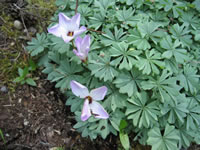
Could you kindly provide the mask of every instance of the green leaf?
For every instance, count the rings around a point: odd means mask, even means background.
[[[149,40],[149,38],[155,43],[157,43],[156,39],[155,41],[156,38],[154,34],[157,32],[155,32],[161,25],[162,27],[162,24],[154,22],[150,21],[152,22],[140,22],[137,24],[138,30],[142,36],[143,37],[145,37],[145,39]]]
[[[171,73],[167,73],[167,71],[165,70],[163,70],[162,75],[157,77],[157,79],[150,78],[150,80],[141,82],[141,85],[144,90],[148,90],[153,89],[155,93],[156,92],[160,92],[159,93],[161,97],[161,102],[166,102],[171,103],[172,100],[176,101],[177,96],[180,94],[179,91],[181,88],[180,86],[176,85],[176,80],[178,79],[170,77],[171,75]]]
[[[127,40],[128,40],[129,43],[132,44],[138,48],[136,49],[147,50],[145,49],[150,49],[151,47],[151,46],[148,41],[148,39],[146,39],[145,35],[144,35],[136,29],[132,30],[129,31],[130,34]]]
[[[172,38],[174,39],[178,39],[181,43],[182,47],[183,47],[187,46],[189,49],[192,43],[192,38],[191,40],[192,36],[190,35],[189,34],[190,30],[188,30],[188,28],[183,25],[181,26],[178,25],[180,24],[177,24],[173,25],[170,29],[171,34],[172,32]]]
[[[69,43],[65,43],[63,39],[58,37],[52,37],[51,39],[53,43],[53,50],[56,51],[57,51],[62,54],[65,53],[67,53],[69,50]]]
[[[172,40],[170,36],[166,36],[168,37],[163,38],[160,43],[160,46],[166,50],[163,54],[162,56],[165,58],[169,59],[173,56],[178,63],[182,63],[182,65],[185,61],[189,61],[190,59],[187,54],[187,50],[181,48],[177,48],[179,47],[181,43],[177,40],[173,43],[172,44]]]
[[[180,82],[180,84],[186,91],[190,91],[192,93],[196,93],[197,91],[198,88],[199,90],[199,81],[200,75],[197,74],[197,70],[191,66],[189,65],[185,65],[183,71],[183,73],[180,73],[177,77]]]
[[[185,26],[191,26],[194,30],[198,29],[199,24],[199,20],[198,16],[195,16],[194,12],[190,11],[189,12],[185,12],[182,14],[180,19],[179,19],[183,24]]]
[[[110,55],[111,57],[115,57],[115,60],[114,58],[112,62],[111,60],[111,65],[114,65],[116,68],[118,65],[120,70],[123,69],[129,70],[132,69],[133,65],[137,63],[137,59],[139,59],[138,55],[142,52],[134,50],[129,50],[128,48],[128,44],[124,42],[122,42],[118,44],[113,44],[112,50],[111,48],[110,51]]]
[[[31,42],[28,42],[28,46],[26,47],[27,49],[31,54],[31,56],[35,56],[41,53],[46,49],[44,48],[47,48],[49,44],[49,42],[48,42],[46,34],[42,33],[43,34],[38,34],[37,32],[36,37],[37,38],[33,38]]]
[[[189,111],[186,118],[186,129],[189,130],[195,130],[200,124],[200,107],[198,102],[193,99],[189,98],[188,99],[188,104],[189,102],[188,109]]]
[[[2,130],[0,128],[0,136],[3,141],[4,144],[6,144],[6,143]]]
[[[133,16],[134,12],[134,10],[130,7],[127,11],[125,7],[123,7],[123,10],[118,10],[116,14],[117,19],[122,22],[125,23],[129,23],[127,22],[132,21]]]
[[[196,0],[192,3],[194,4],[196,9],[199,11],[200,11],[200,0]]]
[[[35,71],[37,67],[37,66],[32,59],[29,59],[29,65],[28,69],[31,71]]]
[[[74,112],[79,110],[82,109],[83,104],[84,100],[79,98],[80,97],[74,96],[71,92],[67,92],[68,96],[69,96],[65,104],[65,105],[70,106],[72,106],[70,108],[71,112]]]
[[[158,106],[156,101],[154,101],[150,103],[146,102],[148,101],[148,96],[146,92],[140,92],[142,93],[137,93],[129,99],[127,100],[130,102],[128,106],[127,104],[127,109],[125,115],[128,116],[127,119],[132,119],[133,121],[133,125],[139,127],[139,128],[144,127],[148,128],[149,127],[158,120],[159,111],[158,110]]]
[[[167,124],[164,131],[164,134],[162,135],[159,128],[157,127],[155,127],[149,131],[148,136],[149,136],[147,142],[148,144],[152,146],[152,150],[178,150],[178,146],[177,146],[179,138],[177,131],[174,126],[171,126]]]
[[[168,113],[168,122],[171,124],[173,124],[178,121],[181,125],[182,124],[184,123],[184,119],[186,116],[188,112],[187,106],[189,105],[185,102],[181,102],[184,100],[182,99],[178,101],[182,101],[180,102],[176,102],[175,104],[167,105],[164,104],[164,109],[162,106],[161,111],[162,115],[166,115],[164,114]]]
[[[154,49],[150,50],[151,51],[147,50],[145,51],[145,55],[144,59],[142,56],[139,60],[137,66],[140,69],[138,70],[143,70],[142,74],[143,72],[143,74],[147,74],[147,75],[151,73],[152,72],[156,74],[159,74],[160,72],[158,67],[162,68],[163,69],[165,65],[164,64],[161,60],[160,62],[161,56],[161,54]]]
[[[135,92],[136,92],[140,89],[141,85],[141,82],[146,78],[145,76],[141,74],[141,72],[136,69],[133,69],[129,72],[127,72],[125,71],[121,73],[120,74],[113,83],[115,84],[118,89],[119,87],[119,92],[122,93],[127,93],[130,98]]]
[[[19,76],[23,77],[23,72],[24,72],[22,68],[18,68],[18,72]]]
[[[36,86],[37,85],[33,79],[31,78],[27,78],[26,81],[26,83],[32,86]]]
[[[96,75],[94,76],[97,77],[101,79],[104,79],[104,81],[112,81],[114,77],[116,77],[118,75],[118,71],[113,67],[111,66],[110,62],[110,58],[109,56],[105,56],[103,57],[96,57],[96,61],[94,60],[92,60],[88,63],[90,63],[88,66],[91,71],[92,71],[92,75]]]
[[[99,29],[105,22],[105,14],[102,13],[102,11],[99,12],[94,14],[93,17],[89,17],[90,19],[90,26],[88,27],[92,28],[95,28],[95,30]]]
[[[126,128],[128,124],[126,120],[121,120],[119,128],[121,130]]]
[[[120,132],[119,134],[120,138],[120,141],[124,149],[127,150],[130,148],[130,144],[128,134],[123,132]]]
[[[124,33],[122,28],[119,29],[119,31],[117,27],[115,27],[114,30],[114,34],[108,29],[106,27],[105,32],[107,34],[103,34],[102,37],[101,42],[106,46],[108,46],[114,43],[117,43],[125,40],[126,37],[124,36],[125,32]]]

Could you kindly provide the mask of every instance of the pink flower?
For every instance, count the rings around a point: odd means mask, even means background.
[[[62,13],[59,13],[59,23],[48,29],[48,32],[53,34],[58,37],[62,37],[65,42],[67,43],[73,39],[73,38],[82,33],[85,31],[86,31],[86,27],[82,26],[79,29],[80,23],[80,14],[78,13],[70,19]]]
[[[73,80],[70,83],[70,84],[73,94],[81,98],[83,98],[85,99],[82,111],[81,118],[82,121],[86,121],[92,114],[96,118],[106,119],[110,117],[109,116],[107,112],[105,110],[97,101],[103,100],[107,92],[107,87],[103,86],[92,90],[89,92],[87,88],[81,84]]]
[[[83,62],[86,62],[87,61],[88,53],[90,49],[90,37],[91,36],[87,35],[82,39],[81,37],[77,37],[75,41],[75,44],[77,48],[77,51],[75,48],[73,51],[77,57],[78,56]]]

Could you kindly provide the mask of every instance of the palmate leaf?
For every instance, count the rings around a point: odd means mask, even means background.
[[[178,25],[180,24],[177,24],[173,25],[170,29],[170,33],[172,33],[172,38],[174,39],[178,39],[181,43],[182,47],[183,47],[187,46],[189,49],[192,43],[192,39],[191,41],[192,36],[190,35],[189,34],[190,30],[187,30],[189,29],[185,26],[184,25],[180,26]]]
[[[45,49],[46,48],[48,47],[49,43],[47,39],[46,33],[45,35],[44,33],[40,34],[37,33],[36,36],[36,38],[33,38],[31,42],[28,42],[28,45],[30,45],[26,47],[27,49],[31,54],[31,56],[35,56],[43,52]]]
[[[194,4],[196,9],[200,12],[200,0],[196,0],[192,3]]]
[[[154,32],[161,26],[162,26],[162,24],[150,21],[151,22],[144,21],[146,22],[140,22],[137,24],[138,30],[142,36],[143,38],[144,36],[147,40],[151,39],[154,43],[157,43],[156,37],[158,32]]]
[[[186,6],[185,4],[180,1],[177,2],[172,0],[160,0],[159,2],[161,6],[163,6],[165,11],[168,12],[168,11],[172,11],[173,13],[174,18],[176,18],[180,16],[182,14],[183,10]]]
[[[147,142],[148,144],[152,146],[152,150],[178,150],[178,146],[177,146],[179,138],[178,133],[174,126],[171,126],[167,124],[164,131],[164,133],[162,136],[160,129],[157,127],[155,127],[148,132],[148,137],[149,135]]]
[[[183,49],[184,48],[179,48],[179,47],[181,43],[180,44],[179,40],[175,40],[175,41],[173,44],[171,37],[169,36],[167,36],[161,40],[160,45],[160,46],[166,50],[162,55],[164,58],[171,59],[169,58],[174,57],[177,62],[180,63],[184,63],[185,61],[189,61],[190,59],[187,54],[187,50]]]
[[[75,96],[71,91],[69,92],[67,92],[68,99],[67,100],[65,104],[65,105],[70,106],[72,106],[70,108],[71,112],[75,112],[76,111],[81,110],[84,102],[84,100],[79,98],[80,97]]]
[[[163,68],[164,68],[165,65],[164,64],[161,60],[160,62],[161,56],[161,54],[154,49],[150,50],[151,51],[147,50],[145,52],[145,57],[140,57],[140,58],[137,65],[136,66],[140,69],[138,70],[143,70],[142,73],[145,74],[150,74],[152,72],[156,74],[159,74],[160,72],[158,67]]]
[[[180,16],[182,17],[178,19],[183,23],[184,26],[190,26],[194,29],[196,30],[200,25],[199,24],[199,18],[196,16],[195,15],[192,11],[188,11],[190,12],[185,12]]]
[[[179,147],[183,146],[184,147],[186,148],[190,146],[190,144],[193,140],[193,137],[190,135],[194,134],[192,132],[194,131],[190,130],[188,130],[184,127],[186,126],[181,126],[180,128],[178,125],[177,130],[179,134],[180,139],[178,145],[179,143]]]
[[[110,108],[114,113],[116,109],[119,108],[124,108],[127,98],[127,96],[118,92],[118,90],[116,88],[112,90],[112,92],[105,101],[105,103],[108,103],[106,106],[108,105],[108,109]]]
[[[126,24],[126,25],[131,24],[133,23],[131,22],[135,20],[134,19],[133,15],[135,11],[136,10],[131,9],[133,8],[131,7],[128,9],[127,10],[124,6],[123,9],[124,10],[118,10],[116,14],[117,19],[121,22],[122,22],[122,26]]]
[[[137,30],[138,29],[132,29],[134,30],[129,30],[130,35],[129,35],[128,39],[127,39],[130,44],[132,44],[138,48],[136,49],[147,50],[145,49],[150,49],[151,47],[151,46],[148,41],[145,37],[145,35],[144,35]]]
[[[128,43],[122,42],[118,44],[114,44],[113,42],[113,46],[112,49],[109,50],[110,54],[110,56],[115,58],[115,59],[111,61],[111,65],[114,65],[116,67],[118,66],[120,70],[123,69],[129,70],[132,69],[133,65],[137,64],[137,60],[139,59],[138,55],[142,52],[138,50],[137,51],[135,50],[129,50],[128,47],[130,45],[126,44]]]
[[[161,97],[161,102],[173,103],[170,101],[172,100],[176,101],[177,96],[180,94],[179,91],[181,88],[180,86],[176,85],[177,78],[171,77],[171,73],[168,73],[167,70],[163,70],[162,75],[157,77],[157,79],[151,78],[147,81],[143,81],[141,84],[141,85],[144,90],[148,90],[153,89],[154,93],[159,92],[159,93]]]
[[[108,0],[110,1],[106,0],[95,0],[95,4],[94,2],[95,7],[99,8],[103,10],[107,10],[108,8],[114,6],[115,4],[115,0]]]
[[[124,36],[125,32],[124,33],[122,28],[119,29],[119,31],[117,27],[114,27],[114,34],[108,29],[106,27],[105,32],[107,34],[103,34],[101,40],[102,43],[106,46],[108,46],[114,43],[117,43],[125,40],[126,38],[126,36]]]
[[[53,43],[53,47],[52,50],[57,51],[62,54],[63,53],[65,53],[69,51],[69,47],[70,47],[69,43],[65,43],[63,39],[58,37],[53,36],[51,39]]]
[[[189,111],[186,118],[186,129],[189,130],[191,129],[194,130],[199,127],[200,123],[200,108],[199,103],[195,100],[191,98],[188,98],[188,102],[189,104],[187,109],[189,110]]]
[[[46,67],[43,71],[43,73],[47,73],[48,75],[47,79],[51,81],[52,82],[56,82],[56,87],[61,89],[61,91],[65,91],[66,89],[70,89],[70,84],[69,84],[71,80],[75,80],[79,82],[82,81],[82,76],[77,73],[79,73],[84,69],[79,65],[73,62],[70,62],[66,57],[66,55],[60,55],[57,51],[56,53],[52,52],[48,54],[50,55],[49,56],[50,60],[54,62],[55,63],[47,63],[45,67]]]
[[[183,71],[183,73],[180,73],[177,78],[178,78],[179,82],[180,80],[180,84],[186,91],[190,91],[192,93],[196,93],[199,88],[199,81],[200,75],[197,75],[197,70],[191,66],[189,65],[185,65]]]
[[[161,111],[162,115],[163,115],[167,114],[168,122],[171,124],[175,123],[177,121],[182,124],[183,124],[185,120],[184,119],[189,111],[188,112],[188,108],[187,110],[188,103],[184,102],[182,102],[183,100],[181,99],[179,103],[175,103],[170,105],[166,104],[163,105],[163,107],[161,107]]]
[[[93,28],[95,28],[95,30],[99,29],[105,22],[105,14],[101,11],[98,13],[94,13],[93,17],[88,17],[90,18],[89,23],[90,21],[90,26],[88,27]]]
[[[118,89],[119,87],[119,92],[122,93],[127,93],[130,98],[135,92],[136,92],[140,89],[141,85],[141,82],[145,80],[146,76],[142,74],[141,73],[141,72],[137,70],[139,69],[133,68],[130,72],[124,71],[121,73],[120,74],[113,83],[115,84]]]
[[[127,100],[131,103],[128,106],[127,104],[127,109],[125,114],[127,117],[127,119],[132,119],[133,121],[133,125],[139,127],[139,128],[144,127],[148,128],[149,127],[158,120],[159,111],[158,110],[158,106],[156,101],[154,101],[150,103],[148,103],[148,96],[146,92],[141,92],[136,94]]]
[[[118,75],[118,71],[110,64],[110,57],[106,55],[103,57],[97,56],[92,60],[89,62],[88,68],[92,71],[92,75],[96,75],[94,76],[104,80],[105,81],[112,81],[114,77],[116,77]]]

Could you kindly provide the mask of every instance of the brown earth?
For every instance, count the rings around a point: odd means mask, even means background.
[[[115,136],[109,136],[105,141],[99,138],[93,141],[86,138],[82,138],[80,134],[73,129],[73,125],[75,122],[73,114],[71,114],[69,108],[66,108],[64,104],[65,98],[61,95],[57,89],[54,89],[54,85],[50,83],[44,79],[41,79],[37,82],[38,86],[36,87],[31,87],[27,85],[19,86],[13,94],[8,93],[10,92],[0,92],[0,128],[3,131],[5,140],[6,141],[5,146],[1,140],[0,145],[0,149],[7,148],[7,150],[48,150],[51,148],[61,146],[66,149],[91,150],[111,150],[117,149],[116,140]]]

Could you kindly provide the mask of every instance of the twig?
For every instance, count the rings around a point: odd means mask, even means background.
[[[106,34],[104,32],[91,29],[87,28],[87,30],[94,32],[95,32],[102,34]]]
[[[76,0],[76,3],[75,14],[77,14],[78,4],[78,2],[80,1]]]

